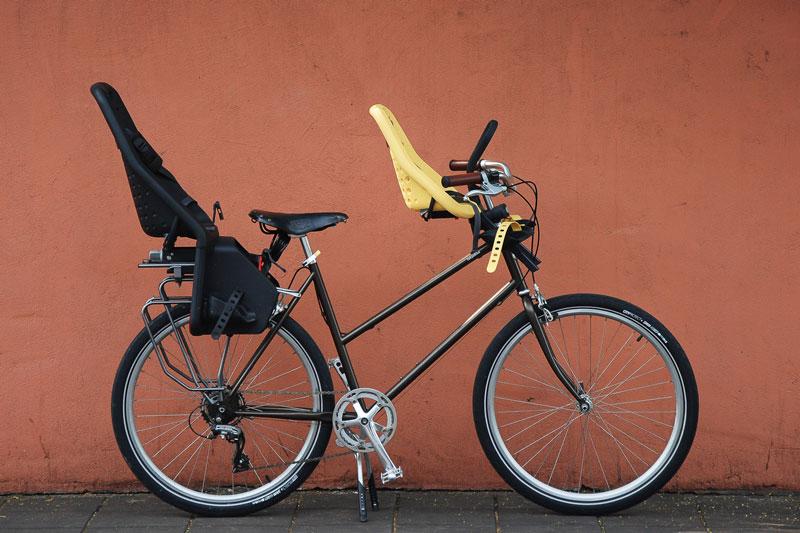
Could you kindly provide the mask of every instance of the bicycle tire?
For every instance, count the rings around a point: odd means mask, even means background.
[[[548,365],[524,311],[511,320],[490,343],[479,366],[473,393],[473,415],[481,447],[497,472],[517,492],[532,501],[559,513],[597,515],[619,511],[641,502],[659,490],[673,477],[689,452],[696,431],[699,403],[695,379],[688,358],[675,338],[654,316],[620,299],[591,294],[572,294],[549,299],[547,307],[553,315],[552,323],[539,316],[558,361],[576,383],[580,381],[592,404],[588,413],[582,414],[576,400],[569,394]]]
[[[194,514],[209,516],[238,516],[248,514],[277,503],[301,485],[319,463],[308,459],[322,456],[331,435],[331,423],[242,417],[224,422],[240,429],[245,436],[243,449],[251,468],[235,473],[232,467],[236,444],[211,433],[207,402],[200,393],[186,391],[165,374],[147,330],[143,329],[135,338],[124,355],[114,381],[111,406],[114,431],[120,451],[133,473],[154,494],[169,504]],[[241,396],[230,400],[238,406],[272,404],[309,407],[318,410],[333,411],[333,395],[304,393],[333,391],[331,377],[319,348],[305,330],[288,317],[243,384]],[[213,382],[218,376],[225,336],[216,341],[209,336],[193,337],[189,335],[189,306],[181,305],[171,309],[174,326],[166,312],[153,319],[150,326],[156,340],[175,368],[166,366],[174,376],[180,371],[190,376],[192,369],[181,355],[179,333],[194,356],[196,372]],[[223,367],[223,384],[242,367],[261,338],[257,336],[242,335],[233,337]]]

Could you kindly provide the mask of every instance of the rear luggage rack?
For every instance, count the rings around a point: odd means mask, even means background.
[[[161,367],[166,376],[188,391],[199,392],[213,392],[225,389],[218,383],[213,386],[199,378],[194,359],[190,353],[184,335],[180,334],[176,336],[183,357],[190,374],[186,373],[171,362],[166,351],[155,338],[156,332],[151,327],[153,319],[149,309],[153,306],[162,306],[174,331],[180,332],[174,319],[172,311],[174,306],[182,304],[191,305],[191,295],[171,296],[166,293],[167,284],[174,283],[180,286],[184,280],[193,282],[193,275],[183,269],[187,267],[193,267],[194,263],[156,263],[146,259],[139,266],[145,268],[163,267],[171,270],[171,274],[163,279],[158,288],[159,296],[155,296],[148,299],[143,306],[141,313],[144,324],[158,358]],[[186,383],[191,382],[194,386],[190,386]]]

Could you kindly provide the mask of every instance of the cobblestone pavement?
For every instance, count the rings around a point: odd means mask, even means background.
[[[325,491],[309,490],[297,492],[279,504],[249,516],[233,518],[212,518],[193,516],[167,505],[148,493],[102,494],[0,495],[0,531],[117,531],[198,532],[203,531],[278,532],[349,532],[353,531],[418,532],[521,532],[525,531],[630,532],[645,530],[659,532],[791,531],[800,532],[800,493],[737,493],[715,494],[661,493],[624,512],[600,517],[571,516],[555,514],[524,499],[512,492],[380,491],[380,511],[369,511],[369,522],[359,523],[355,491]]]

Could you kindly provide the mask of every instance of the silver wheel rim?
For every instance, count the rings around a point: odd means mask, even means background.
[[[254,504],[273,498],[295,481],[303,462],[234,475],[231,470],[224,472],[226,483],[222,483],[224,460],[219,457],[220,450],[212,450],[210,443],[232,445],[219,439],[202,439],[193,434],[193,429],[202,435],[207,433],[208,424],[198,414],[182,413],[167,413],[174,416],[143,416],[135,411],[138,404],[144,403],[149,399],[136,397],[140,379],[144,374],[159,387],[166,387],[179,398],[197,397],[196,404],[200,405],[200,394],[186,391],[169,379],[162,371],[149,341],[138,355],[130,371],[123,396],[125,432],[134,454],[141,465],[159,485],[179,497],[199,503],[221,506],[231,506],[245,503]],[[244,388],[253,387],[290,392],[294,390],[319,392],[321,388],[319,378],[308,355],[297,340],[282,328],[270,347],[281,344],[270,353],[270,348],[262,355],[263,369],[259,376],[257,366],[245,382]],[[267,425],[272,419],[242,419],[241,426],[260,424],[264,427],[251,428],[244,448],[255,467],[307,459],[320,431],[320,422],[305,422],[307,430],[291,433],[282,428],[273,430],[281,439],[266,437]],[[153,432],[162,432],[156,437],[162,442],[175,438],[168,446],[173,449],[178,439],[190,439],[190,448],[171,459],[152,458]],[[305,406],[321,411],[322,398],[320,394],[306,395],[287,395],[274,403],[296,405],[304,400]],[[246,361],[244,354],[249,347],[257,345],[258,339],[252,338],[242,349],[227,361],[226,368],[241,369]],[[199,491],[178,481],[188,470],[190,483],[199,467],[205,467],[204,478]],[[216,485],[218,494],[206,492],[214,489],[214,484],[205,482],[210,457],[214,454],[218,468]],[[164,346],[173,330],[169,324],[155,335],[155,340]],[[289,387],[278,380],[294,373],[306,377],[304,384],[294,375]],[[191,345],[212,340],[208,336],[190,337],[187,332],[186,337]],[[176,327],[187,329],[189,319],[188,315],[175,319]],[[251,445],[259,434],[267,444],[257,450]],[[289,371],[282,367],[283,361],[297,361],[291,364],[293,370]],[[256,400],[276,397],[276,395],[253,395]],[[262,374],[267,370],[279,374],[276,379]],[[147,428],[137,428],[137,421],[147,420]],[[192,424],[180,423],[178,414],[183,415],[185,421],[193,419]],[[232,468],[231,456],[228,450],[227,465]],[[180,470],[176,476],[163,470]],[[151,432],[145,438],[139,439],[142,432]],[[152,424],[149,419],[166,419]],[[275,424],[284,426],[294,421]]]
[[[666,346],[663,334],[634,314],[630,317],[614,311],[589,306],[560,309],[555,321],[546,325],[546,331],[558,360],[571,376],[592,376],[583,382],[594,406],[587,416],[579,414],[575,401],[553,375],[528,324],[516,332],[502,348],[490,371],[484,402],[487,424],[493,446],[512,474],[525,485],[553,500],[580,505],[608,504],[639,492],[665,469],[678,448],[686,421],[686,394],[677,366]],[[587,342],[571,341],[572,333],[577,339],[582,331],[598,356],[585,367],[577,368],[578,361],[588,359],[579,349],[570,354],[570,347],[586,346]],[[529,394],[522,403],[508,391],[527,388]],[[617,459],[603,462],[601,448]],[[604,466],[612,463],[616,465],[615,478]],[[554,397],[564,398],[559,404],[540,400]],[[622,427],[625,416],[631,420]],[[657,363],[663,363],[663,369],[658,370]],[[612,383],[621,374],[622,381]]]

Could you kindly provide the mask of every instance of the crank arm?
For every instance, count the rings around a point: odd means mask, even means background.
[[[387,452],[371,423],[362,424],[362,436],[366,436],[372,444],[376,453],[384,468],[384,472],[381,475],[381,480],[384,484],[390,481],[393,481],[403,476],[402,469],[394,464]]]

